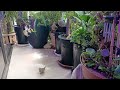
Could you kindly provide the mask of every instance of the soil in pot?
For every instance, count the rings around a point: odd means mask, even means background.
[[[23,34],[23,28],[19,26],[16,26],[14,27],[17,38],[18,44],[28,44],[28,37]]]
[[[40,25],[39,27],[36,27],[36,32],[33,32],[29,34],[30,36],[29,35],[28,40],[30,44],[33,48],[43,48],[44,45],[47,44],[49,32],[50,31],[50,27],[48,26],[44,26]]]
[[[60,61],[63,65],[72,66],[73,66],[73,43],[69,41],[71,40],[65,39],[67,38],[63,35],[60,35],[59,37],[61,40],[61,61]]]
[[[78,65],[79,63],[80,65],[80,56],[82,52],[82,48],[81,45],[74,43],[73,46],[73,59],[74,63],[73,68],[74,70]]]

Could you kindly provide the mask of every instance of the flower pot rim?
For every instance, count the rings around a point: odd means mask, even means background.
[[[65,36],[61,35],[58,35],[58,38],[62,40],[69,41],[70,41],[70,39],[66,39]]]

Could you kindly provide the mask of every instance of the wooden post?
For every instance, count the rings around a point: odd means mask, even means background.
[[[112,29],[112,35],[111,39],[110,52],[109,63],[109,67],[112,65],[113,53],[114,39],[115,35],[115,19],[113,20]]]

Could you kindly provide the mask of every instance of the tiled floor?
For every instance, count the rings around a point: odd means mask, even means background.
[[[33,49],[32,47],[28,46],[23,46],[25,47],[19,46],[14,46],[13,53],[11,59],[11,61],[8,73],[7,79],[69,79],[71,75],[71,71],[69,69],[65,69],[58,65],[57,60],[61,58],[59,57],[55,55],[54,56],[53,49]],[[45,72],[44,74],[40,74],[39,71],[39,65],[42,64],[46,66]]]

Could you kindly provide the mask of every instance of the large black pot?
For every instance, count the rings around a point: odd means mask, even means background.
[[[73,58],[74,62],[73,69],[75,69],[78,65],[79,63],[80,65],[80,56],[82,52],[82,46],[78,44],[74,43],[73,46]]]
[[[50,27],[49,26],[45,26],[41,25],[39,26],[38,26],[35,28],[36,32],[33,32],[29,34],[30,36],[29,35],[28,40],[30,44],[33,48],[43,48],[44,45],[47,44],[49,32],[50,31]]]
[[[69,41],[71,40],[65,39],[67,38],[62,35],[59,35],[59,37],[61,40],[61,59],[60,63],[62,63],[64,65],[69,66],[73,66],[73,43]]]
[[[16,26],[14,27],[17,39],[19,45],[20,44],[28,44],[28,37],[23,34],[23,28],[19,26]]]

